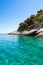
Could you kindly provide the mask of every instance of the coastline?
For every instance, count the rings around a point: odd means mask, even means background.
[[[39,37],[43,37],[43,28],[39,28],[41,29],[34,29],[27,31],[28,30],[24,31],[21,31],[23,32],[17,31],[17,30],[7,34],[10,35],[20,35],[31,36]]]

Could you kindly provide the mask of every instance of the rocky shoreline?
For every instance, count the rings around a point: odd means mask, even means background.
[[[12,35],[20,35],[31,36],[42,37],[43,37],[43,28],[39,28],[41,29],[34,29],[27,31],[23,31],[21,32],[17,31],[17,30],[7,34]]]

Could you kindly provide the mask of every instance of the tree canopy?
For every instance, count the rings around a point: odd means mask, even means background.
[[[38,10],[36,15],[34,14],[33,14],[29,17],[23,22],[19,24],[18,32],[19,31],[28,30],[34,28],[37,23],[43,22],[43,10],[41,8],[39,11]]]

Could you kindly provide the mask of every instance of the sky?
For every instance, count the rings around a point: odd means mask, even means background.
[[[20,23],[22,22],[31,15],[34,14],[36,14],[38,10],[43,9],[43,0],[0,0],[0,33],[7,33],[11,32],[15,30],[17,30],[17,28],[18,28]]]

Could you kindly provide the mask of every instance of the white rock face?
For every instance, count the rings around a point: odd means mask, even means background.
[[[33,29],[29,31],[24,31],[20,34],[25,35],[30,34],[36,31],[37,31],[37,29]]]
[[[24,31],[20,32],[18,31],[14,31],[8,34],[17,35],[26,35],[34,33],[36,31],[37,33],[37,29],[33,29],[29,31]]]
[[[14,31],[8,34],[15,35],[19,35],[21,33],[17,31]]]
[[[37,33],[36,37],[43,37],[43,28],[41,28],[37,31],[38,35]]]
[[[37,35],[35,36],[38,37],[43,37],[43,32],[42,32]]]
[[[43,28],[41,28],[36,32],[38,33],[43,32]]]
[[[17,30],[10,33],[8,34],[15,35],[34,35],[34,33],[36,37],[43,37],[43,28],[39,28],[41,29],[33,29],[29,31],[23,31],[21,32],[17,31]],[[36,31],[36,35],[35,33]]]

